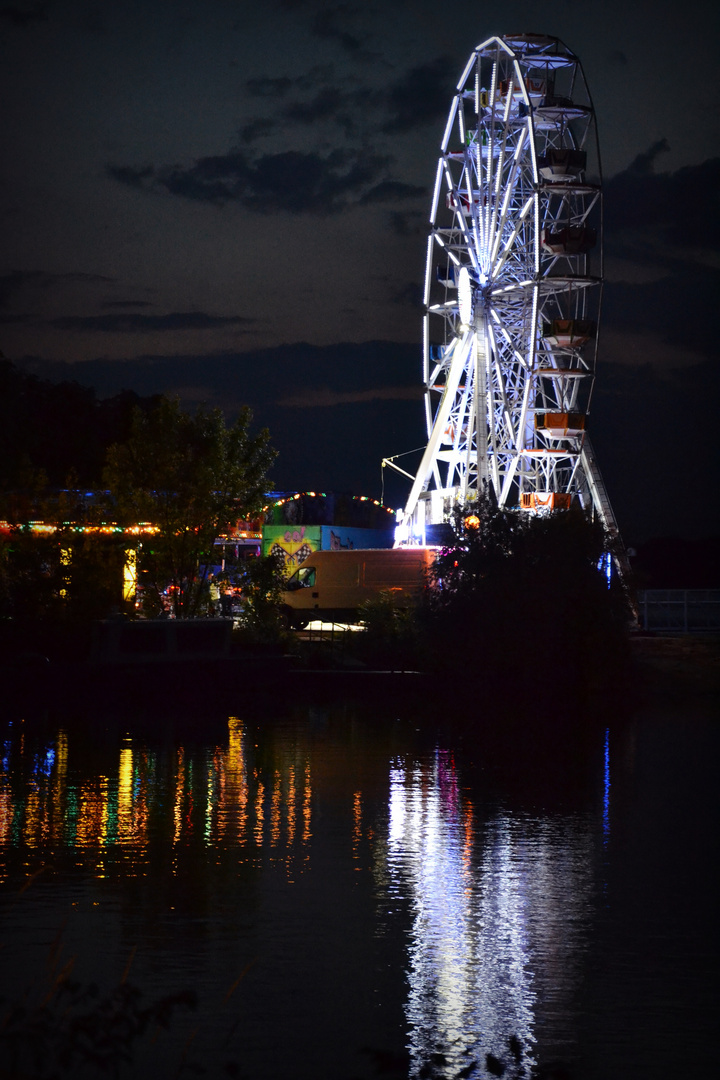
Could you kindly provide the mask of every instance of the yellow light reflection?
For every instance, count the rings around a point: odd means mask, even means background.
[[[13,819],[13,807],[12,794],[9,779],[4,773],[0,777],[0,845],[4,846],[8,844],[10,839]]]
[[[274,776],[274,781],[271,798],[270,829],[270,842],[272,847],[278,846],[280,838],[280,821],[282,788],[281,790],[282,781],[280,771],[276,770]]]
[[[255,803],[255,825],[254,834],[256,845],[261,848],[263,843],[264,821],[264,798],[265,788],[262,782],[258,782]]]
[[[287,805],[287,841],[288,847],[292,847],[295,841],[296,801],[296,793],[295,770],[293,765],[289,765],[287,780],[288,784]]]
[[[52,831],[53,843],[58,844],[64,836],[64,808],[66,800],[66,791],[68,768],[68,734],[62,728],[58,733],[55,749],[56,755],[54,781],[52,785],[53,824]]]
[[[305,766],[302,809],[303,823],[302,841],[303,845],[308,844],[312,834],[311,824],[312,820],[312,788],[310,770],[310,764],[308,760]]]
[[[357,860],[359,857],[359,848],[362,837],[362,795],[359,791],[354,793],[353,798],[353,822],[352,843],[353,859]]]
[[[83,783],[80,788],[78,802],[79,806],[76,825],[76,844],[81,847],[86,846],[96,846],[104,843],[106,836],[108,813],[108,785],[106,777],[100,776],[95,781]]]
[[[184,781],[185,777],[184,758],[184,751],[181,745],[177,751],[177,758],[174,789],[173,818],[174,824],[173,843],[178,844],[180,840],[182,831],[182,810],[184,794]]]
[[[122,844],[129,844],[133,842],[132,800],[133,782],[133,752],[131,746],[125,746],[121,749],[118,776],[118,813],[117,829],[118,841]]]

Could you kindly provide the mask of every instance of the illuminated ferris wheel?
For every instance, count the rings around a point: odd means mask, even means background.
[[[424,289],[423,376],[428,441],[402,517],[399,542],[425,543],[427,525],[447,521],[457,503],[492,490],[500,507],[538,511],[568,508],[575,498],[615,533],[615,522],[585,430],[592,391],[602,282],[601,174],[594,112],[579,59],[557,39],[534,34],[490,38],[474,50],[456,88],[441,145],[431,209]]]

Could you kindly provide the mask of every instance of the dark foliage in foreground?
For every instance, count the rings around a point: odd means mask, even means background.
[[[589,523],[579,510],[539,516],[498,509],[488,500],[479,505],[461,508],[454,521],[455,542],[438,555],[432,571],[433,582],[421,618],[431,666],[446,673],[458,672],[458,665],[471,665],[481,684],[521,692],[535,688],[550,698],[578,694],[598,688],[621,667],[630,615],[628,597],[616,575],[610,588],[598,567],[610,545],[601,525]]]
[[[409,667],[408,652],[413,654],[416,666],[449,678],[460,694],[507,693],[564,709],[612,683],[619,688],[627,663],[627,633],[631,615],[628,594],[616,575],[610,587],[598,566],[611,545],[601,526],[589,523],[579,510],[543,516],[498,509],[490,500],[459,508],[453,523],[454,541],[437,554],[425,598],[411,623],[406,612],[389,610],[393,604],[373,605],[365,622],[376,652],[402,656],[404,665]]]
[[[159,1028],[168,1029],[178,1008],[195,1008],[195,995],[189,991],[183,991],[148,1004],[143,1001],[141,991],[126,982],[103,995],[94,984],[84,985],[68,978],[66,972],[61,972],[39,1001],[6,1002],[1,999],[0,1055],[13,1072],[2,1075],[29,1076],[48,1079],[63,1076],[119,1076],[124,1066],[133,1062],[135,1047],[143,1037]]]

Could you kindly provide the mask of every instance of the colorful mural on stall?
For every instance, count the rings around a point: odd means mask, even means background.
[[[385,529],[366,529],[346,528],[334,525],[266,525],[262,530],[262,555],[269,555],[281,551],[285,557],[285,563],[288,573],[292,572],[315,551],[351,551],[357,548],[392,548],[393,538],[392,533]]]
[[[263,529],[263,539],[262,550],[264,555],[280,552],[284,555],[288,573],[292,572],[316,550],[344,550],[392,547],[393,539],[392,533],[387,530],[318,525],[266,525]]]
[[[288,573],[292,573],[300,564],[314,552],[321,549],[322,535],[322,526],[286,525],[266,525],[263,529],[262,551],[264,555],[281,553],[284,557]]]

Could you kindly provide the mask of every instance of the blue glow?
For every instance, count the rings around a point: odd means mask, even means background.
[[[609,727],[605,732],[604,755],[603,792],[603,824],[604,844],[609,840],[610,825],[609,815],[610,807],[610,789],[611,785],[610,774],[609,733]]]
[[[55,759],[55,751],[52,747],[46,751],[44,759],[40,754],[34,760],[32,770],[33,774],[38,775],[50,776]]]
[[[610,588],[613,575],[613,563],[611,554],[606,551],[601,557],[598,563],[598,570],[606,577],[608,589]]]

